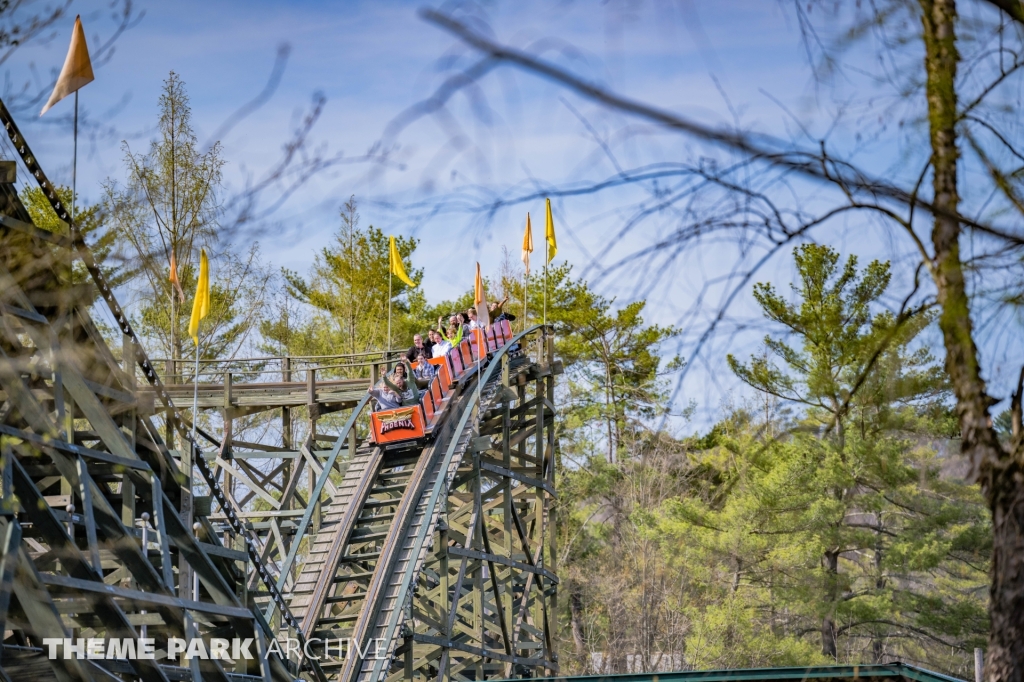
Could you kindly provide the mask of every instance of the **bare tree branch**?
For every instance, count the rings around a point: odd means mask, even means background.
[[[975,230],[1003,240],[1014,246],[1024,246],[1024,237],[1013,230],[983,223],[961,215],[945,216],[942,210],[914,193],[869,175],[847,163],[817,152],[793,149],[788,145],[764,135],[743,134],[724,129],[712,128],[663,109],[619,95],[576,76],[567,71],[520,50],[500,44],[484,36],[449,15],[428,8],[420,11],[424,19],[448,31],[470,46],[488,55],[491,60],[509,63],[562,84],[578,94],[614,109],[628,113],[716,144],[745,156],[814,180],[827,182],[853,194],[866,194],[876,199],[890,200],[906,206],[917,206],[933,214],[954,219]]]

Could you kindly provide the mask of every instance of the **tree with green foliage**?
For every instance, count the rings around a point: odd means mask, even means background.
[[[949,389],[939,366],[920,345],[919,336],[933,321],[926,315],[893,315],[879,306],[889,280],[889,264],[874,262],[862,270],[826,247],[811,245],[796,250],[797,278],[792,302],[767,285],[757,285],[754,293],[765,314],[782,332],[767,336],[764,350],[745,363],[730,357],[730,365],[756,393],[703,436],[678,439],[640,418],[627,434],[629,456],[610,464],[589,441],[591,456],[567,462],[566,455],[586,451],[585,420],[573,421],[571,406],[560,423],[559,565],[566,593],[562,634],[565,668],[573,673],[879,662],[897,658],[963,677],[972,665],[971,649],[983,643],[988,628],[985,593],[992,531],[978,487],[967,484],[955,458],[957,431]],[[574,338],[563,356],[574,363],[598,362],[598,351]],[[563,283],[557,286],[564,300],[590,300]],[[555,324],[570,338],[575,314]]]
[[[233,248],[218,250],[223,161],[219,142],[202,151],[194,131],[190,102],[181,77],[172,70],[165,82],[159,101],[158,135],[145,153],[133,151],[126,141],[123,145],[127,177],[123,185],[109,179],[105,187],[114,232],[122,244],[122,255],[130,267],[143,302],[137,322],[143,335],[150,338],[182,372],[181,360],[191,354],[186,332],[196,283],[199,249],[206,248],[211,254],[211,314],[200,327],[200,343],[206,356],[225,358],[240,349],[260,320],[269,277],[259,259],[259,248],[254,244],[238,255]],[[176,270],[181,289],[171,283],[172,263]]]
[[[426,331],[431,322],[422,292],[395,278],[391,283],[392,330],[390,344],[388,339],[389,253],[389,236],[373,226],[360,228],[356,200],[351,197],[341,211],[341,225],[332,243],[318,252],[308,277],[289,270],[283,272],[286,295],[305,306],[309,312],[308,318],[297,321],[290,317],[264,322],[261,328],[265,347],[292,354],[325,355],[356,353],[394,346],[400,348],[410,343],[413,333]],[[411,280],[422,281],[423,270],[407,267],[418,242],[414,238],[396,237],[396,244]]]
[[[263,317],[270,279],[261,261],[258,245],[253,244],[242,259],[229,253],[218,253],[211,257],[210,311],[199,327],[199,350],[201,359],[230,360],[238,351],[257,341],[255,334]],[[194,354],[195,348],[188,336],[192,296],[196,289],[198,273],[197,264],[191,263],[178,270],[182,290],[187,293],[185,310],[173,307],[163,297],[145,297],[140,301],[137,316],[145,333],[167,343],[174,340]],[[192,372],[188,354],[184,354],[177,370],[187,378]]]
[[[672,539],[650,530],[650,522],[662,504],[688,492],[688,466],[681,442],[649,436],[628,444],[630,457],[611,464],[598,449],[584,463],[566,463],[558,473],[558,560],[564,628],[559,649],[563,674],[608,673],[684,669],[688,664],[683,655],[689,621],[677,593],[686,578],[684,566],[665,561]],[[560,441],[566,431],[560,427]]]
[[[664,529],[703,553],[703,564],[732,568],[732,593],[742,590],[749,605],[756,605],[766,626],[786,636],[819,633],[821,656],[830,661],[879,662],[892,655],[952,668],[952,661],[983,642],[987,627],[983,596],[990,531],[978,489],[949,474],[945,455],[955,450],[955,419],[949,407],[950,393],[940,368],[926,350],[911,348],[916,337],[932,320],[924,314],[909,319],[874,310],[889,283],[889,265],[875,261],[860,273],[852,256],[841,267],[837,252],[814,243],[796,249],[797,302],[788,302],[768,284],[756,284],[754,294],[766,317],[786,330],[789,338],[766,336],[766,353],[743,363],[729,355],[729,365],[751,388],[803,408],[783,438],[754,438],[749,426],[738,439],[722,431],[705,441],[698,462],[714,469],[722,483],[704,495],[671,503]]]
[[[116,233],[109,228],[109,218],[102,204],[79,205],[76,211],[76,223],[80,233],[84,238],[110,285],[116,287],[129,280],[133,272],[113,258],[116,242]],[[34,224],[41,229],[64,236],[69,236],[69,226],[59,219],[40,187],[30,187],[22,190],[19,195]],[[76,283],[84,283],[91,280],[81,260],[76,260],[73,265],[73,278]],[[62,203],[71,206],[72,192],[70,187],[60,186],[55,189]]]
[[[603,441],[607,462],[615,462],[627,448],[626,444],[635,440],[635,435],[626,435],[628,430],[643,430],[643,421],[661,413],[666,400],[659,377],[682,366],[680,358],[673,358],[662,367],[661,344],[679,334],[675,328],[647,324],[643,317],[646,301],[636,301],[617,308],[615,300],[598,295],[585,280],[572,278],[572,265],[564,263],[549,269],[548,276],[547,322],[554,327],[557,355],[565,363],[568,385],[563,411],[573,436],[582,436],[586,431],[574,427],[601,424],[602,434],[588,433],[586,438]],[[530,319],[522,324],[541,323],[544,304],[544,276],[534,273],[525,284],[529,298],[527,310]],[[514,278],[506,282],[511,301],[523,301],[523,283]]]

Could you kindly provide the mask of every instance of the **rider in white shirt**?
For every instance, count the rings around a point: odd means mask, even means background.
[[[436,332],[435,330],[431,330],[430,333],[433,338],[434,344],[432,347],[432,358],[442,357],[452,349],[452,344],[447,340],[442,337],[440,333]]]

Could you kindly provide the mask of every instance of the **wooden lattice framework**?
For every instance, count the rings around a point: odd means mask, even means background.
[[[245,583],[249,554],[224,545],[209,519],[194,513],[189,462],[170,450],[153,420],[154,404],[136,389],[139,369],[158,382],[127,322],[122,320],[124,344],[115,355],[92,319],[90,309],[97,291],[114,301],[100,280],[89,281],[92,267],[80,240],[37,229],[9,184],[0,185],[0,455],[0,630],[3,634],[0,676],[12,680],[50,680],[293,679],[280,657],[268,653],[269,628],[246,602]],[[228,661],[166,658],[170,638],[210,642],[213,637],[254,641],[253,660]],[[102,646],[113,639],[138,641],[141,636],[153,639],[157,658],[82,658],[62,641],[52,654],[44,639],[99,640]],[[0,115],[11,141],[42,188],[54,195],[1,102]]]
[[[543,675],[558,670],[553,638],[557,581],[553,557],[554,442],[554,376],[561,368],[550,354],[552,340],[539,328],[521,337],[516,353],[495,357],[485,373],[479,397],[472,378],[458,395],[447,428],[430,443],[377,449],[367,442],[366,386],[390,366],[386,359],[370,359],[365,368],[366,378],[345,380],[352,389],[344,393],[341,380],[320,380],[315,377],[342,359],[353,365],[354,358],[305,359],[302,369],[291,359],[259,359],[259,366],[287,364],[298,381],[240,384],[219,366],[206,371],[224,380],[200,383],[200,408],[219,412],[220,432],[204,435],[216,449],[214,465],[230,483],[221,483],[261,538],[260,553],[281,588],[316,661],[300,655],[290,658],[292,669],[307,679],[477,679]],[[232,418],[262,410],[280,423],[281,444],[261,444],[232,439]],[[254,600],[274,626],[280,626],[277,609],[259,593],[256,576],[249,576]],[[307,421],[305,437],[296,450],[288,447],[295,410]],[[317,641],[326,638],[350,640],[345,657],[330,656]],[[335,413],[344,424],[333,434],[323,433],[322,418]],[[363,661],[351,651],[380,651]],[[294,635],[291,628],[279,627],[281,641]],[[184,393],[188,387],[170,387],[171,394]]]
[[[400,647],[401,666],[392,666],[387,682],[403,679],[479,679],[547,675],[557,672],[557,654],[553,643],[557,586],[552,510],[554,431],[553,381],[548,366],[527,365],[484,404],[483,417],[447,488],[429,553],[417,581]]]

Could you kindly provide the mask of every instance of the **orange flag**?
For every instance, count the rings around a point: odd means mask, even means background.
[[[531,222],[529,213],[527,213],[526,224],[523,241],[521,259],[524,263],[526,276],[529,277],[530,267],[530,255],[534,249]]]
[[[185,296],[181,287],[179,278],[178,277],[175,254],[172,249],[170,257],[170,269],[169,280],[173,285],[179,296],[182,303],[185,301]]]
[[[69,47],[65,62],[56,82],[55,87],[49,99],[41,111],[40,117],[58,102],[94,80],[94,75],[83,29],[80,16],[77,16],[75,22]]]
[[[477,321],[481,328],[486,329],[490,323],[488,306],[484,284],[481,276],[479,263],[476,263],[476,271],[474,299],[477,315]]]

